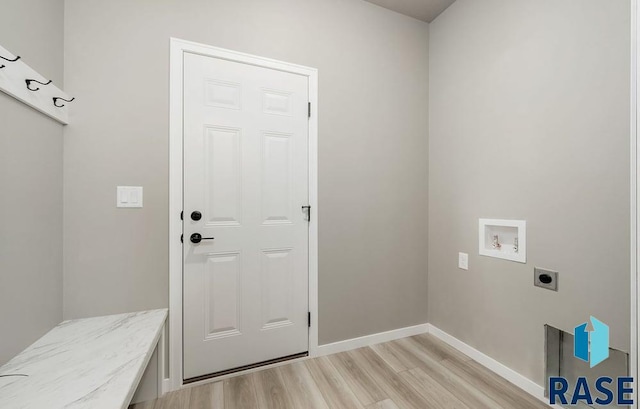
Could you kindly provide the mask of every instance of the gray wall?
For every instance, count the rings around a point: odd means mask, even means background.
[[[67,91],[78,97],[65,136],[65,257],[64,316],[70,318],[168,306],[168,100],[169,36],[181,38],[319,68],[320,75],[319,188],[320,343],[325,343],[427,322],[427,197],[428,25],[359,0],[238,0],[138,1],[66,0],[65,31],[65,75]],[[115,188],[117,184],[144,185],[144,209],[130,210],[115,209]]]
[[[63,152],[62,125],[0,92],[0,223],[0,321],[0,366],[62,320],[62,164]],[[21,56],[26,63],[61,86],[63,73],[63,0],[2,0],[0,4],[0,45]]]
[[[429,322],[542,385],[543,381],[543,325],[547,323],[570,332],[592,314],[610,325],[612,347],[629,350],[629,218],[629,58],[629,0],[459,0],[430,25],[430,105]],[[527,219],[527,265],[478,256],[478,217]],[[560,271],[560,291],[555,293],[532,286],[534,265]],[[469,252],[470,271],[457,270],[457,252]]]

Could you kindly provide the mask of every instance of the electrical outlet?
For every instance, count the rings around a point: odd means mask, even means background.
[[[458,266],[459,268],[464,270],[468,270],[468,254],[466,253],[461,253],[460,251],[458,261]]]
[[[558,291],[558,272],[543,269],[534,267],[534,284],[535,286],[554,291]]]

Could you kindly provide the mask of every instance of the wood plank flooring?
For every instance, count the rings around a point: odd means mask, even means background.
[[[157,400],[130,406],[130,409],[493,409],[548,409],[546,405],[433,336],[425,334],[364,348],[290,364],[170,393]]]

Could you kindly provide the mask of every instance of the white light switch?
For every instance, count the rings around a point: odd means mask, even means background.
[[[117,186],[117,207],[122,208],[143,208],[143,187],[127,186]]]
[[[459,256],[458,263],[458,267],[461,269],[468,270],[468,254],[466,253],[461,253],[460,251]]]

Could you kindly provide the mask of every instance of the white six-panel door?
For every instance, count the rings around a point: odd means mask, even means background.
[[[184,170],[183,321],[184,379],[190,379],[308,351],[308,223],[303,206],[308,205],[308,77],[296,74],[196,54],[184,53]],[[192,234],[200,234],[203,240],[197,244],[191,241]]]

